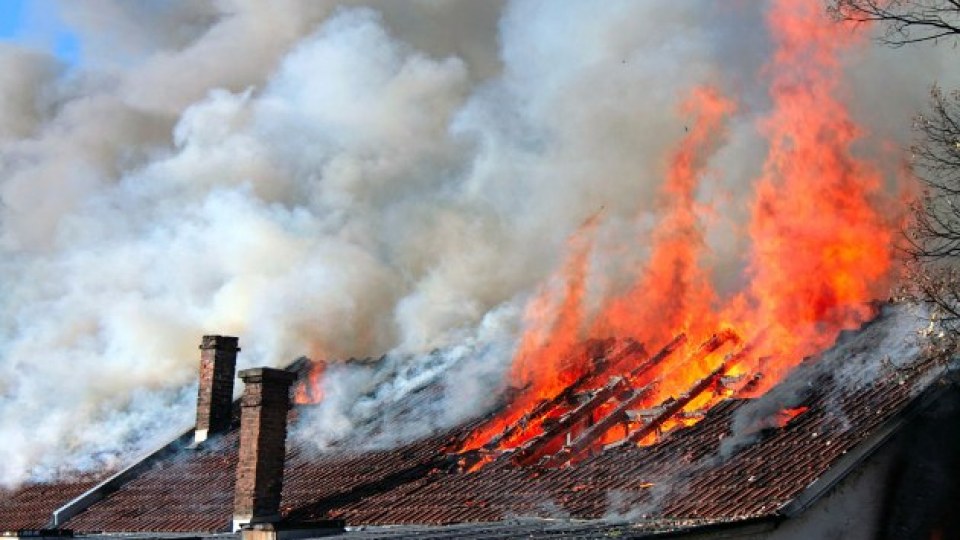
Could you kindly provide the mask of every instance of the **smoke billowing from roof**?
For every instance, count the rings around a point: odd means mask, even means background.
[[[241,365],[282,365],[299,356],[338,358],[396,352],[386,368],[333,368],[326,385],[342,389],[305,432],[321,443],[347,434],[364,415],[363,395],[404,397],[423,373],[451,378],[438,423],[455,422],[490,403],[522,322],[519,314],[525,301],[561,260],[565,239],[587,218],[602,210],[605,217],[597,241],[616,255],[590,264],[614,290],[646,248],[636,245],[637,232],[648,230],[667,152],[685,133],[677,105],[689,88],[707,82],[738,98],[738,110],[698,197],[712,202],[715,219],[706,237],[716,260],[714,278],[721,290],[739,287],[745,247],[740,230],[765,148],[755,122],[767,106],[763,68],[769,53],[763,3],[587,2],[369,2],[180,2],[145,5],[105,0],[55,5],[81,35],[83,62],[65,67],[42,53],[5,45],[0,50],[0,282],[0,482],[9,484],[78,467],[98,466],[159,443],[191,423],[197,340],[203,332],[242,335]],[[850,57],[848,103],[869,131],[861,150],[881,162],[893,190],[902,165],[890,149],[908,141],[910,118],[924,103],[928,82],[942,74],[951,50],[863,48]],[[430,360],[429,350],[473,350]]]

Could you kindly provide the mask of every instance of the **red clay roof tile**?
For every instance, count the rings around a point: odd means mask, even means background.
[[[735,416],[748,410],[757,401],[732,399],[715,405],[696,425],[670,432],[650,447],[622,444],[558,468],[518,467],[509,459],[496,460],[474,472],[456,472],[456,457],[443,454],[451,438],[469,434],[471,425],[390,450],[344,450],[317,454],[293,438],[288,445],[281,509],[286,519],[294,521],[340,518],[352,525],[403,524],[442,524],[495,521],[511,516],[570,516],[580,518],[598,518],[610,513],[632,508],[658,519],[702,519],[720,521],[767,515],[798,496],[843,456],[871,437],[884,424],[902,413],[941,365],[931,361],[862,383],[849,374],[813,370],[796,376],[816,376],[803,385],[805,410],[782,427],[758,429],[754,441],[736,450],[728,448]],[[238,434],[236,429],[199,447],[166,458],[66,524],[79,531],[131,531],[211,532],[227,530],[231,517]],[[26,488],[0,506],[0,520],[14,508],[45,518],[57,504],[44,498],[42,487]],[[34,519],[15,523],[34,527],[41,523]]]

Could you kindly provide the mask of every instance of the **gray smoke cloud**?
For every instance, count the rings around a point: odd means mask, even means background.
[[[559,264],[566,238],[589,216],[604,212],[597,243],[614,255],[594,261],[594,269],[615,289],[646,250],[636,240],[651,225],[653,204],[669,151],[685,133],[677,105],[694,85],[711,83],[739,101],[727,142],[711,160],[700,198],[714,202],[718,218],[708,232],[719,284],[736,289],[746,246],[739,232],[765,149],[754,123],[768,105],[761,67],[769,60],[770,40],[763,29],[766,4],[730,5],[711,2],[494,2],[413,0],[402,2],[223,1],[130,3],[108,0],[46,3],[77,31],[84,51],[80,65],[64,67],[42,52],[0,46],[0,359],[0,482],[7,484],[125,461],[191,425],[197,344],[203,332],[241,335],[241,366],[286,364],[300,356],[330,359],[390,355],[384,362],[340,365],[323,382],[330,398],[298,433],[324,446],[370,424],[381,404],[407,403],[426,380],[442,380],[444,392],[423,411],[444,411],[431,424],[404,423],[392,437],[407,440],[469,417],[491,404],[521,327],[524,302]],[[880,141],[903,147],[909,138],[909,118],[923,103],[929,81],[941,77],[949,50],[868,48],[849,58],[854,112],[869,131],[862,150],[869,155]],[[901,163],[884,163],[893,178]]]

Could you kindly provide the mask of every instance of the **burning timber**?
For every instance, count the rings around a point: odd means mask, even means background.
[[[738,398],[752,378],[735,370],[755,349],[723,331],[697,346],[679,364],[714,359],[709,375],[696,379],[667,401],[647,403],[662,381],[651,360],[677,356],[686,337],[679,334],[650,358],[635,344],[605,343],[603,352],[613,358],[627,347],[635,352],[631,368],[598,357],[595,370],[575,380],[563,398],[537,408],[540,417],[527,420],[539,430],[509,450],[474,449],[474,467],[462,466],[469,453],[455,453],[483,422],[476,421],[397,448],[362,449],[343,442],[325,455],[312,452],[307,441],[290,437],[282,448],[284,415],[290,427],[317,406],[300,405],[287,412],[286,391],[295,375],[306,381],[310,372],[299,362],[288,371],[256,370],[243,372],[245,399],[230,404],[229,422],[197,442],[192,430],[131,468],[118,473],[24,486],[8,492],[0,502],[0,528],[9,529],[137,532],[222,533],[253,512],[261,523],[244,531],[279,538],[303,533],[362,538],[403,537],[421,533],[441,538],[523,534],[535,537],[565,534],[587,537],[615,534],[628,537],[664,532],[712,535],[755,533],[757,538],[819,537],[814,527],[840,504],[858,507],[856,528],[889,530],[888,538],[911,537],[901,531],[960,531],[947,510],[960,501],[960,490],[939,471],[960,471],[960,380],[952,351],[925,344],[916,334],[916,315],[904,306],[885,306],[876,320],[855,332],[843,333],[833,347],[807,361],[762,397]],[[211,336],[206,354],[212,362],[232,361],[237,342]],[[261,462],[282,470],[282,485],[263,483],[242,471]],[[200,399],[196,418],[224,418],[221,400]],[[201,381],[201,395],[220,395],[227,378],[208,376]],[[397,403],[402,411],[381,411],[387,416],[419,414],[411,402]],[[438,380],[410,395],[418,400],[434,394]],[[248,441],[261,438],[274,442],[252,449]],[[579,521],[556,520],[558,510]],[[219,366],[207,366],[201,374],[218,373]],[[519,440],[523,430],[515,427],[510,438]],[[531,516],[520,522],[509,520],[510,515]],[[885,513],[883,500],[899,511]],[[923,458],[903,463],[898,456]]]
[[[684,394],[658,405],[654,414],[635,428],[629,414],[641,407],[661,381],[653,375],[661,364],[687,342],[687,335],[682,333],[674,337],[653,356],[637,361],[643,347],[633,341],[612,352],[613,360],[598,359],[593,362],[593,368],[554,397],[540,402],[533,409],[477,450],[465,449],[461,465],[464,470],[473,470],[496,459],[508,456],[519,465],[559,466],[573,460],[592,447],[602,446],[599,442],[616,426],[623,426],[625,435],[619,439],[637,443],[643,441],[651,433],[663,431],[667,422],[678,415],[693,401],[721,381],[731,363],[729,357],[712,373],[697,382]],[[699,363],[725,345],[739,343],[739,338],[733,331],[727,330],[709,337],[683,364]],[[626,365],[625,358],[632,358],[636,366],[621,374],[612,374]],[[604,377],[608,377],[606,384],[594,388]],[[739,361],[746,349],[731,358]]]

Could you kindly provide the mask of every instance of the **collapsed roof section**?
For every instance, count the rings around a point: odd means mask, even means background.
[[[657,422],[683,421],[683,397],[657,411],[631,411],[631,393],[623,393],[613,377],[606,399],[618,401],[597,419],[580,412],[585,403],[595,411],[598,394],[572,399],[557,419],[541,423],[539,450],[525,450],[528,459],[517,459],[518,451],[496,454],[481,468],[466,466],[472,455],[456,452],[483,421],[479,419],[449,431],[394,448],[374,450],[342,446],[321,453],[306,440],[294,438],[287,444],[280,512],[287,523],[340,519],[351,525],[442,525],[499,521],[510,516],[595,518],[628,515],[634,520],[668,520],[701,524],[797,514],[903,427],[913,415],[955,384],[949,369],[950,353],[921,347],[915,335],[915,315],[902,308],[887,307],[879,317],[856,332],[843,333],[833,348],[803,364],[762,399],[726,399],[704,412],[696,424],[670,431],[651,444],[623,443],[606,448],[592,443],[594,434],[620,421],[638,422],[640,430],[655,431]],[[229,530],[239,443],[238,415],[224,433],[155,460],[152,465],[61,525],[78,531],[211,532]],[[0,505],[0,528],[14,528],[9,519],[17,510],[49,512],[48,509]],[[717,373],[691,390],[712,385],[716,389],[728,383]],[[292,410],[287,421],[294,425],[306,407]],[[7,500],[16,501],[34,489],[27,486]],[[561,437],[576,425],[579,433]],[[412,398],[430,396],[429,388]]]

